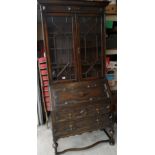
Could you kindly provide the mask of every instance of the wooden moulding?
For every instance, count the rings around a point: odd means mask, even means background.
[[[106,13],[108,15],[116,15],[117,13],[117,5],[115,4],[110,4],[112,5],[108,5],[106,8],[105,14]]]
[[[73,5],[77,5],[81,6],[79,5],[86,6],[98,6],[98,7],[102,6],[104,7],[108,5],[109,3],[109,1],[105,0],[101,0],[103,1],[99,0],[95,1],[89,0],[76,0],[78,1],[65,0],[61,1],[63,0],[38,0],[39,3],[45,5],[50,5],[48,4],[55,5],[71,5],[69,6]]]

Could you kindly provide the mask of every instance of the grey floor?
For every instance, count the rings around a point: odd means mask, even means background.
[[[107,137],[104,133],[103,131],[96,131],[89,133],[85,133],[81,135],[73,136],[61,139],[57,142],[59,143],[58,151],[62,151],[64,149],[71,147],[83,147],[96,142],[96,141],[106,139]],[[54,150],[52,146],[52,134],[51,129],[44,125],[45,126],[39,126],[37,129],[37,155],[54,155]],[[90,149],[82,151],[72,152],[67,152],[63,154],[65,155],[116,155],[117,153],[117,146],[116,142],[114,146],[109,145],[109,143],[102,143]],[[116,138],[116,135],[115,136]]]

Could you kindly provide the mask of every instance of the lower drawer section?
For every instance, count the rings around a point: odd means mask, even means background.
[[[102,115],[100,115],[92,117],[85,118],[76,120],[77,121],[72,121],[71,119],[71,121],[55,123],[53,127],[54,133],[56,137],[57,138],[58,138],[74,135],[83,133],[88,131],[92,131],[105,128],[108,127],[110,127],[112,124],[112,118],[111,114],[105,114],[101,116]]]

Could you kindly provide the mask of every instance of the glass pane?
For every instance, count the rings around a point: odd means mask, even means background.
[[[102,72],[101,47],[101,24],[102,20],[101,17],[79,17],[80,27],[80,54],[81,62],[82,78],[99,77],[101,77]]]
[[[72,39],[72,23],[73,18],[71,17],[53,17],[53,16],[47,18],[48,31],[49,37],[49,43],[50,53],[52,64],[52,76],[54,81],[61,80],[68,80],[75,79],[75,68],[73,52]]]

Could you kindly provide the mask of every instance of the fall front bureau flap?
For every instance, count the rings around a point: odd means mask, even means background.
[[[110,91],[106,82],[106,80],[98,80],[96,81],[77,82],[72,83],[62,84],[57,84],[53,85],[52,91],[52,95],[51,95],[53,100],[54,108],[64,106],[71,106],[72,104],[76,104],[90,102],[99,102],[109,100],[111,100],[111,95]]]

